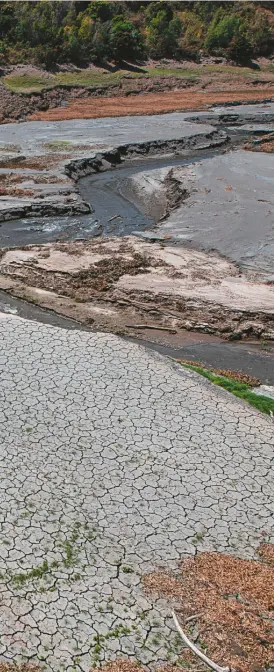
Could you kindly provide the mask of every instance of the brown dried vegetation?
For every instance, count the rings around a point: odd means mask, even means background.
[[[207,654],[214,661],[245,672],[252,670],[261,670],[273,664],[274,658],[274,636],[272,622],[274,614],[274,569],[272,565],[274,560],[274,547],[268,544],[263,544],[258,551],[263,561],[243,560],[232,556],[215,553],[202,553],[193,558],[185,559],[182,564],[180,577],[156,572],[144,577],[144,586],[147,591],[157,593],[167,598],[172,597],[178,598],[180,605],[179,611],[183,629],[191,636],[190,624],[183,626],[183,619],[197,613],[199,637],[206,642]]]
[[[58,107],[44,111],[38,111],[29,116],[29,120],[55,121],[82,118],[95,118],[164,113],[179,110],[190,110],[203,109],[208,106],[219,103],[258,101],[269,95],[269,89],[265,88],[258,91],[242,89],[229,91],[205,92],[189,90],[185,91],[167,91],[159,93],[149,93],[138,96],[134,95],[126,96],[87,98],[70,100],[67,107]]]
[[[250,387],[254,387],[260,385],[261,381],[257,377],[241,372],[223,369],[220,369],[212,367],[208,367],[199,362],[190,360],[180,360],[179,361],[184,364],[199,367],[206,368],[213,373],[217,375],[226,377],[236,381],[237,382],[246,384]]]
[[[19,664],[15,662],[7,662],[1,661],[0,664],[0,672],[41,672],[42,669],[40,665],[34,663],[26,662]]]
[[[30,158],[22,157],[0,160],[0,168],[16,169],[21,168],[25,169],[46,170],[53,167],[58,164],[65,159],[71,156],[68,154],[56,154],[52,155],[47,155],[34,157]]]
[[[68,183],[71,181],[67,178],[58,178],[54,175],[40,174],[31,174],[25,175],[27,174],[7,173],[0,173],[0,184],[9,186],[15,184],[21,184],[22,182],[26,182],[26,180],[30,181],[36,184],[45,184]]]
[[[269,134],[261,136],[259,140],[254,140],[245,144],[244,147],[245,150],[256,152],[273,153],[274,151],[274,133],[269,133]]]
[[[26,197],[33,196],[34,193],[33,190],[5,186],[7,187],[0,186],[0,197],[5,195],[10,196],[17,196]]]
[[[107,663],[100,667],[101,672],[145,672],[147,668],[145,668],[135,661],[123,658],[119,658],[115,660]],[[170,665],[162,665],[155,668],[158,672],[178,672],[178,668],[174,666]],[[97,672],[99,668],[92,668],[89,672]]]
[[[256,145],[252,145],[254,144],[245,145],[245,149],[255,152],[274,153],[274,141],[273,139],[263,144]]]

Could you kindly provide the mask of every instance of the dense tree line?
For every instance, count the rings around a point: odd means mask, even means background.
[[[0,2],[0,53],[2,61],[17,62],[30,60],[51,67],[56,63],[71,62],[77,65],[84,65],[89,62],[118,61],[122,59],[135,61],[147,58],[193,58],[198,60],[202,53],[224,56],[238,62],[247,62],[251,57],[268,56],[274,51],[274,2],[205,2],[201,1],[179,2],[157,2],[149,1],[107,2],[99,0],[91,2],[68,2],[43,0],[38,2]]]

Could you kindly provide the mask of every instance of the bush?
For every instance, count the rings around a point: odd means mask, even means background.
[[[168,22],[172,20],[174,16],[173,9],[173,3],[167,2],[149,2],[146,11],[146,18],[149,24],[154,18],[156,18],[157,17],[159,13],[163,12],[167,21]]]
[[[106,60],[110,57],[111,52],[110,45],[109,32],[107,23],[100,22],[96,22],[95,25],[94,35],[91,46],[90,53],[91,60],[98,62]]]
[[[46,45],[36,46],[33,50],[34,60],[36,64],[43,65],[48,69],[51,69],[56,63],[59,59],[58,58],[59,54],[56,48]]]

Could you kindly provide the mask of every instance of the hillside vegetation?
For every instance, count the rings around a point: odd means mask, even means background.
[[[70,63],[83,67],[91,62],[100,63],[125,60],[137,63],[149,58],[155,60],[165,58],[200,60],[201,56],[208,55],[221,56],[241,64],[261,56],[270,56],[274,51],[274,2],[156,2],[150,1],[106,2],[98,0],[93,2],[52,2],[43,0],[38,2],[0,2],[0,64],[30,62],[50,69],[57,64]]]

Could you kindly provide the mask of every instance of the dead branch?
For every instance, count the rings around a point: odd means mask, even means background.
[[[184,619],[186,623],[197,619],[198,618],[202,616],[202,611],[201,613],[192,615],[193,616],[190,616],[185,619]],[[173,361],[181,361],[176,359]]]
[[[110,222],[118,218],[121,218],[122,219],[121,215],[116,214],[116,215],[113,216],[106,221]]]
[[[188,638],[185,634],[180,625],[176,615],[173,610],[172,614],[175,626],[182,638],[186,645],[192,650],[194,654],[198,657],[212,669],[216,672],[233,672],[232,668],[228,667],[222,667],[218,665],[212,661],[193,644]]]
[[[176,334],[177,332],[177,330],[171,327],[164,327],[156,325],[148,325],[142,324],[136,325],[130,324],[132,325],[127,324],[129,325],[124,325],[128,328],[139,329],[151,329],[164,331],[168,331],[169,333]]]

